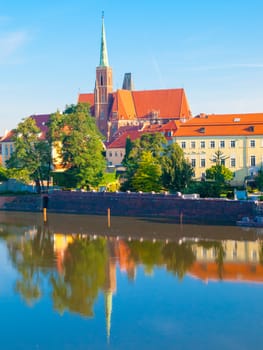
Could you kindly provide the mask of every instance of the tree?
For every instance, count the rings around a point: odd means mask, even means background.
[[[147,192],[154,191],[159,192],[162,186],[161,185],[160,178],[162,173],[160,164],[157,161],[153,156],[150,151],[142,151],[141,158],[138,163],[138,167],[132,179],[132,187],[137,191],[142,191]]]
[[[13,139],[14,143],[14,151],[7,163],[7,167],[14,170],[9,172],[18,179],[29,179],[34,180],[39,191],[40,191],[40,187],[44,188],[44,180],[49,180],[51,161],[51,144],[46,140],[42,140],[39,138],[40,130],[36,125],[35,120],[29,117],[23,120],[14,131]]]
[[[228,157],[224,157],[223,153],[219,150],[215,153],[213,159],[210,159],[216,163],[216,164],[206,170],[206,178],[214,181],[214,196],[218,197],[221,193],[229,181],[231,181],[233,177],[233,172],[230,171],[226,166],[222,164],[222,161],[226,159]]]
[[[90,188],[98,185],[105,169],[106,163],[103,154],[103,149],[102,136],[98,130],[94,119],[90,114],[89,110],[90,108],[88,104],[79,104],[67,107],[63,114],[58,113],[58,112],[52,115],[50,125],[50,131],[51,137],[56,146],[58,154],[56,162],[66,169],[66,175],[72,187]]]
[[[122,185],[121,190],[136,190],[133,186],[134,182],[133,179],[135,174],[137,170],[142,157],[143,152],[148,151],[150,152],[154,160],[158,163],[160,163],[161,155],[162,154],[164,145],[166,145],[167,142],[164,136],[160,133],[156,133],[152,134],[144,134],[138,139],[132,142],[127,138],[126,145],[126,149],[127,153],[124,158],[123,164],[126,168],[125,181]],[[153,191],[155,189],[150,189]]]
[[[263,189],[263,169],[261,169],[257,172],[259,173],[255,176],[255,182],[257,187],[261,192]]]
[[[161,157],[162,171],[162,183],[164,188],[168,190],[173,192],[182,190],[188,186],[193,176],[193,170],[189,162],[185,160],[183,151],[177,143],[173,143],[164,149],[163,156]]]
[[[222,151],[218,150],[217,150],[210,160],[211,161],[215,163],[217,164],[215,165],[224,165],[226,159],[230,158],[226,156],[225,156]]]

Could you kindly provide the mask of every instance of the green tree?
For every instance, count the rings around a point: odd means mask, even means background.
[[[63,114],[57,112],[51,116],[50,127],[50,134],[52,139],[55,144],[59,145],[59,155],[56,161],[66,169],[65,174],[72,187],[90,188],[98,186],[103,175],[106,165],[105,159],[103,156],[104,147],[103,149],[102,135],[98,131],[94,118],[89,113],[90,108],[88,104],[80,104],[67,107]]]
[[[51,165],[51,144],[46,140],[42,140],[39,138],[40,130],[37,126],[34,119],[29,117],[23,120],[14,131],[13,139],[14,143],[14,151],[7,163],[7,167],[15,170],[10,170],[10,174],[19,179],[29,179],[34,180],[37,186],[40,191],[40,187],[44,188],[44,180],[49,180],[50,169]]]
[[[233,176],[233,172],[232,172],[224,165],[224,161],[226,158],[220,150],[218,150],[215,154],[211,160],[216,164],[206,170],[206,179],[213,180],[214,182],[214,195],[212,196],[219,197],[223,190],[225,189],[228,182],[232,180]]]
[[[138,163],[138,167],[132,179],[132,187],[137,191],[149,192],[152,191],[159,192],[161,189],[161,185],[160,178],[162,173],[160,164],[158,163],[156,158],[154,158],[150,151],[143,151],[140,159]]]
[[[255,180],[256,186],[261,192],[263,189],[263,169],[261,169],[257,172],[259,173],[255,176]]]
[[[139,138],[131,142],[128,138],[126,144],[126,149],[127,153],[124,158],[123,164],[126,168],[125,180],[121,187],[121,190],[137,190],[133,186],[133,179],[136,172],[139,166],[139,163],[141,159],[143,152],[147,151],[151,152],[153,158],[158,162],[160,162],[161,156],[163,149],[167,142],[164,136],[160,133],[156,133],[152,134],[144,134]]]
[[[172,192],[181,191],[187,187],[191,181],[193,176],[193,170],[189,162],[185,160],[183,151],[177,143],[173,143],[164,149],[163,156],[161,157],[162,171],[162,183],[164,188]]]
[[[5,167],[0,166],[0,181],[4,181],[8,180],[8,173],[7,169],[3,168]]]

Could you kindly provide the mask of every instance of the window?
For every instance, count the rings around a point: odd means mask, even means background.
[[[118,152],[116,150],[115,155],[116,158],[118,156]]]
[[[220,144],[220,148],[225,148],[225,141],[223,140],[221,140],[219,146]]]
[[[191,159],[191,165],[192,167],[196,167],[196,159]]]
[[[215,141],[210,141],[210,148],[215,148]]]
[[[255,148],[255,140],[250,140],[250,146],[251,148]]]
[[[255,166],[256,164],[256,158],[253,154],[250,158],[250,166]]]
[[[109,152],[109,157],[112,157],[112,152]]]
[[[195,141],[191,141],[191,148],[195,148],[196,146],[196,145]]]
[[[181,144],[181,148],[184,149],[186,148],[186,142],[184,140]]]
[[[230,142],[230,146],[231,148],[235,148],[236,146],[236,141],[235,140],[231,140]]]
[[[235,167],[236,165],[236,159],[233,157],[231,157],[230,160],[230,167]]]
[[[225,166],[225,159],[221,159],[220,163],[221,161],[221,165]]]
[[[206,162],[204,158],[203,157],[200,161],[200,165],[201,167],[205,167],[206,166]]]
[[[205,148],[205,141],[201,141],[200,144],[200,148]]]

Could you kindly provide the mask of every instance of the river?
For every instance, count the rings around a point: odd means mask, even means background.
[[[0,302],[1,348],[7,349],[75,349],[195,349],[262,349],[263,339],[263,230],[226,226],[181,225],[170,220],[138,218],[51,214],[44,220],[42,213],[0,212]]]

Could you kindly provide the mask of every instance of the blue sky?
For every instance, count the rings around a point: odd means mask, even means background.
[[[135,0],[131,1],[109,0],[46,0],[41,2],[30,0],[11,0],[0,3],[0,87],[1,105],[0,112],[1,120],[0,135],[16,126],[23,118],[33,114],[54,112],[58,109],[62,111],[67,104],[76,103],[79,92],[93,92],[95,77],[95,69],[99,62],[101,26],[101,13],[104,9],[109,62],[113,70],[114,89],[121,88],[124,72],[132,72],[135,90],[173,88],[184,87],[194,116],[200,112],[213,113],[232,113],[263,112],[263,47],[262,43],[263,27],[262,15],[263,11],[263,2],[259,0],[198,0]]]

